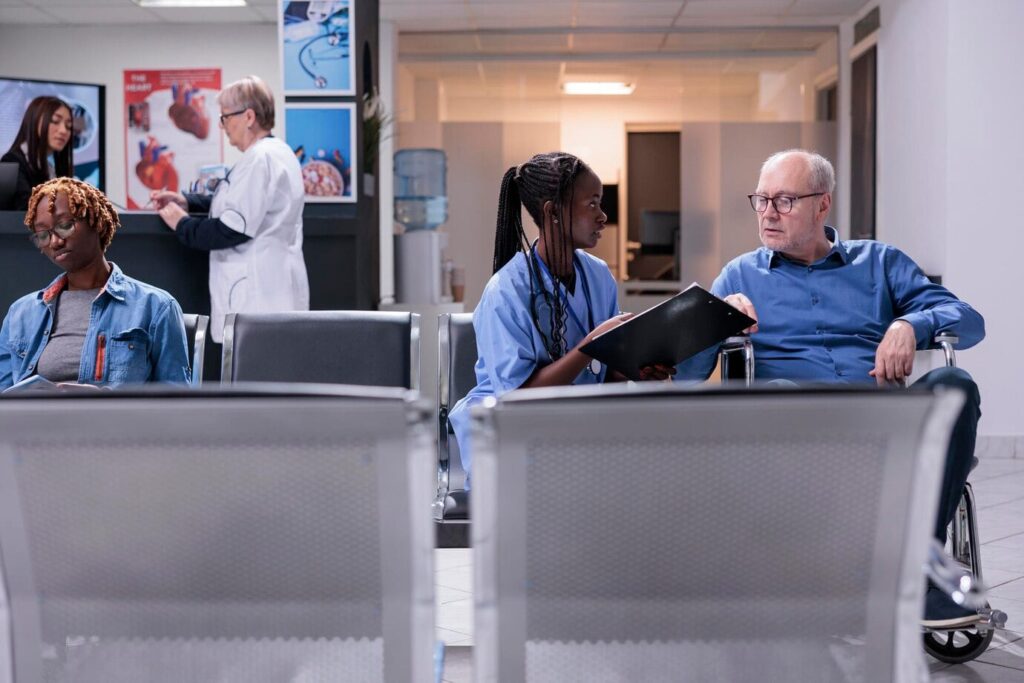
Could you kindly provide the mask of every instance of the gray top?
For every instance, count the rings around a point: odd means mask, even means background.
[[[54,320],[49,340],[40,356],[36,370],[37,374],[53,382],[79,382],[79,376],[82,351],[89,325],[92,304],[101,290],[97,288],[88,290],[64,290],[58,297],[54,310]]]

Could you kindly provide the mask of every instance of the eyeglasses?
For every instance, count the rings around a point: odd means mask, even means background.
[[[241,114],[248,110],[248,108],[247,108],[233,112],[222,114],[219,117],[220,123],[222,126],[225,125],[227,119],[233,116]]]
[[[824,195],[824,191],[793,197],[782,195],[774,197],[768,197],[763,195],[755,194],[747,195],[753,210],[758,213],[765,212],[770,202],[779,214],[787,214],[792,211],[794,202],[800,199],[810,197]]]
[[[75,221],[73,220],[54,226],[53,228],[32,233],[29,237],[30,241],[38,248],[43,248],[49,245],[53,234],[62,239],[66,239],[75,231]]]

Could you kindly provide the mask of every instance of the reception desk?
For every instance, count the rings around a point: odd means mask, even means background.
[[[313,310],[366,310],[375,308],[377,301],[377,246],[376,211],[367,210],[361,216],[356,206],[334,207],[307,205],[304,217],[304,254],[310,285],[310,305]],[[107,252],[108,259],[116,263],[130,276],[166,290],[176,298],[184,312],[209,315],[210,309],[208,282],[208,253],[189,249],[183,246],[155,213],[122,211],[120,215],[121,225]],[[23,212],[0,212],[0,315],[5,315],[12,302],[25,294],[43,288],[61,272],[29,242]]]

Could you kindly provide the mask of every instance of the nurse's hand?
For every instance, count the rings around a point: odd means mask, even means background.
[[[179,192],[172,192],[164,190],[155,190],[150,193],[150,202],[158,211],[171,203],[178,205],[182,210],[187,210],[187,201],[183,194]]]
[[[580,344],[580,346],[585,345],[601,334],[617,327],[635,315],[634,313],[623,313],[612,317],[598,325],[587,335]]]
[[[672,378],[676,373],[676,367],[671,365],[657,364],[644,367],[640,370],[641,381],[662,381]]]
[[[165,223],[171,230],[175,230],[180,220],[188,215],[182,207],[176,203],[170,202],[159,209],[158,213]]]

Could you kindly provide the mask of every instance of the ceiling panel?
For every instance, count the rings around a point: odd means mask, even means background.
[[[265,17],[251,7],[241,7],[237,8],[186,8],[164,9],[149,9],[167,23],[203,24],[214,23],[266,23]]]
[[[92,6],[50,7],[47,12],[59,18],[62,23],[79,25],[120,24],[137,24],[160,23],[164,20],[158,15],[146,9],[133,5],[128,7]]]
[[[20,7],[0,7],[0,24],[50,24],[57,23],[58,20],[46,13],[38,9],[26,6]]]
[[[692,31],[688,32],[671,33],[666,37],[665,46],[665,51],[724,51],[751,50],[761,31]]]
[[[815,49],[836,36],[836,32],[831,30],[815,31],[798,31],[773,30],[760,32],[753,45],[757,48],[764,49],[796,50],[805,49]]]
[[[572,46],[574,51],[585,52],[655,52],[661,47],[664,37],[663,33],[574,33]]]
[[[875,0],[795,0],[795,3],[788,13],[789,16],[826,16],[849,17],[859,13],[868,3]]]
[[[567,34],[526,34],[513,36],[492,34],[481,34],[479,38],[484,52],[491,53],[549,52],[563,52],[569,49],[569,39]]]
[[[480,48],[480,43],[476,34],[450,33],[401,33],[399,37],[399,50],[401,54],[432,54],[455,53],[465,54],[478,52]]]
[[[782,16],[792,3],[792,0],[691,0],[685,5],[681,17],[723,17],[732,18],[745,16],[750,18],[772,16]]]

